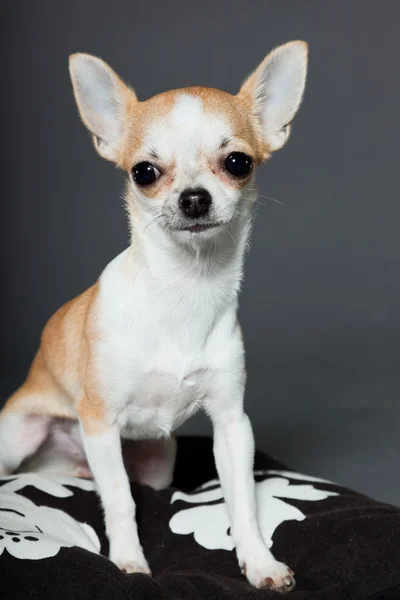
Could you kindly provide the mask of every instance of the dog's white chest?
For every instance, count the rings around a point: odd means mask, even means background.
[[[112,262],[102,282],[100,313],[104,341],[99,343],[96,363],[107,388],[107,404],[116,417],[124,436],[137,438],[155,438],[168,435],[192,415],[201,405],[206,395],[211,393],[214,367],[210,362],[210,350],[208,341],[213,310],[206,311],[191,314],[193,307],[193,294],[191,307],[179,305],[183,294],[160,300],[138,283],[132,300],[132,294]],[[187,296],[192,291],[188,285]],[[223,353],[223,341],[220,349]]]
[[[138,346],[133,343],[129,346],[126,340],[124,353],[119,353],[115,347],[115,353],[106,360],[107,380],[115,382],[108,392],[123,436],[137,438],[157,438],[169,434],[192,415],[199,407],[209,387],[210,371],[202,362],[202,352],[183,352],[174,350],[173,344],[165,344],[161,341],[157,349],[151,344]]]
[[[162,372],[154,370],[141,377],[139,383],[134,382],[131,393],[125,406],[119,413],[118,420],[122,429],[122,434],[129,437],[132,433],[136,439],[149,437],[154,438],[168,435],[190,417],[200,407],[205,391],[205,381],[208,371],[191,373],[182,379],[173,373]]]

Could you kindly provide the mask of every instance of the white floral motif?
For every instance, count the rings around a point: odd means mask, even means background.
[[[0,486],[0,556],[6,548],[8,553],[19,559],[37,560],[55,556],[62,547],[78,546],[99,555],[100,549],[100,542],[97,535],[91,526],[85,523],[80,523],[63,511],[45,506],[37,506],[27,498],[15,492],[32,485],[44,492],[60,498],[73,495],[72,491],[63,486],[68,485],[91,491],[93,487],[93,482],[70,477],[47,477],[35,474],[24,474],[0,479],[0,482],[7,481],[4,485]]]
[[[174,493],[171,499],[171,503],[181,500],[192,504],[196,504],[221,500],[219,504],[203,505],[184,509],[176,513],[171,519],[169,523],[170,528],[173,533],[186,535],[193,533],[197,543],[207,549],[218,549],[233,550],[234,544],[229,531],[230,523],[221,488],[218,480],[213,480],[204,484],[193,493],[189,495],[179,491]],[[325,483],[330,483],[324,480],[286,471],[256,471],[255,475],[281,475],[277,477],[270,477],[256,484],[256,494],[258,518],[262,535],[266,544],[271,547],[273,543],[272,538],[275,531],[280,524],[286,521],[293,520],[301,521],[306,518],[305,514],[295,507],[285,502],[280,498],[287,498],[310,501],[319,501],[338,494],[335,492],[317,489],[312,485],[291,485],[287,477],[297,480]]]

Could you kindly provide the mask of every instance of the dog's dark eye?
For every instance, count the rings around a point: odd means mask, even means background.
[[[135,165],[132,170],[132,174],[135,181],[138,185],[142,186],[146,186],[151,184],[155,182],[159,178],[161,174],[158,169],[148,162],[142,162]]]
[[[226,170],[232,175],[239,178],[245,177],[249,174],[251,170],[253,165],[252,160],[249,156],[244,153],[240,152],[234,152],[226,158],[224,165]]]

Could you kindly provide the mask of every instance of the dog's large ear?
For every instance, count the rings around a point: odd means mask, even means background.
[[[302,41],[294,41],[278,47],[270,53],[244,83],[238,95],[246,101],[261,128],[263,140],[269,151],[278,150],[284,145],[290,135],[290,125],[301,103],[306,81],[308,48],[306,43]]]
[[[87,54],[79,53],[70,56],[69,61],[70,73],[75,97],[82,120],[93,136],[95,147],[102,157],[115,162],[119,162],[121,144],[129,105],[133,102],[137,102],[134,92],[126,86],[111,68],[99,58]]]

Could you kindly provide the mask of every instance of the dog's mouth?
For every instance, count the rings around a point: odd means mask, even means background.
[[[176,228],[175,230],[178,231],[194,233],[201,233],[221,226],[221,223],[207,223],[203,224],[198,224],[185,226]]]

